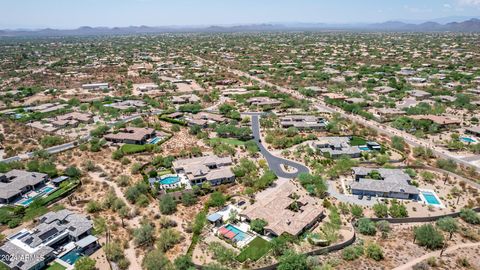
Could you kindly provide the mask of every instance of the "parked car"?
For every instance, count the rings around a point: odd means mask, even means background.
[[[367,197],[367,201],[368,199],[370,202],[371,198],[371,195],[368,195]]]
[[[358,199],[361,200],[363,199],[363,195],[358,195]]]

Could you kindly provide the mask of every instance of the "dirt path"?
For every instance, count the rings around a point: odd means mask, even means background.
[[[393,269],[396,270],[407,270],[412,269],[413,266],[431,257],[439,257],[441,251],[435,251],[426,254],[407,263],[397,267]],[[461,244],[447,248],[444,253],[445,254],[458,250],[458,249],[467,248],[480,246],[480,243],[469,243],[465,244]]]

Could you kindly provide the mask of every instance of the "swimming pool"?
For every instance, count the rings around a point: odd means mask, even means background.
[[[230,224],[229,224],[224,227],[235,235],[233,238],[233,239],[237,241],[241,241],[245,239],[246,237],[245,233],[234,226]]]
[[[180,177],[177,175],[173,175],[175,176],[168,176],[164,178],[163,177],[160,181],[159,180],[160,184],[164,185],[168,185],[175,184],[179,182],[180,182]]]
[[[426,191],[421,191],[421,193],[425,201],[430,205],[440,206],[441,204],[439,200],[437,198],[434,193]]]
[[[23,199],[16,203],[25,207],[29,205],[36,199],[51,193],[56,189],[55,187],[47,186],[43,187],[42,188],[35,191],[37,194],[34,196]]]
[[[359,146],[359,149],[363,151],[368,151],[371,149],[367,146]]]
[[[469,137],[461,137],[459,138],[462,142],[469,143],[476,143],[477,141],[476,139]]]
[[[63,261],[66,262],[71,265],[74,265],[77,260],[82,256],[76,249],[73,249],[61,257],[59,258]]]
[[[19,204],[23,206],[27,206],[31,204],[33,202],[34,198],[30,198],[26,199],[22,201],[19,202]]]
[[[39,191],[39,193],[46,194],[50,193],[56,189],[56,188],[48,186],[44,187]]]
[[[163,138],[157,137],[153,138],[149,143],[150,144],[156,144]]]

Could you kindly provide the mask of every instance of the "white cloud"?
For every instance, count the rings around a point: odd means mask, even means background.
[[[450,4],[446,3],[442,6],[445,8],[452,8],[452,6]]]
[[[457,1],[460,5],[467,6],[479,6],[480,8],[480,0],[457,0]]]

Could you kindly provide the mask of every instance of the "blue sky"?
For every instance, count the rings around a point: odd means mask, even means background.
[[[415,21],[454,16],[480,16],[480,0],[0,0],[0,28],[41,28],[45,27],[60,28],[75,28],[81,26],[119,26],[142,25],[154,26],[175,25],[217,25],[256,23],[281,22],[316,22],[337,23],[380,22],[399,19]]]

